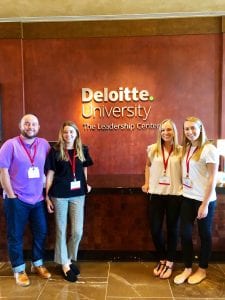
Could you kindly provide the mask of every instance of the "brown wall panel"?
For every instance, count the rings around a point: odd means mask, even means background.
[[[87,197],[85,211],[84,229],[83,236],[79,250],[100,251],[129,251],[146,252],[155,250],[151,237],[149,226],[148,209],[149,202],[146,196],[142,193],[128,194],[119,191],[114,194],[91,194]],[[218,205],[215,214],[212,234],[213,252],[224,252],[225,234],[224,222],[225,212],[225,200],[224,195],[218,195]],[[3,262],[8,259],[6,240],[6,228],[5,219],[3,213],[3,201],[0,201],[0,223],[2,229],[0,243],[0,258]],[[54,216],[49,213],[49,232],[46,244],[46,250],[53,250],[55,242],[55,233]],[[197,255],[200,248],[200,243],[198,235],[197,227],[195,227],[193,233],[193,243]],[[27,230],[24,239],[24,249],[30,250],[31,240],[31,235],[29,230]],[[181,249],[179,240],[177,251]]]
[[[148,213],[148,198],[142,195],[144,194],[126,195],[118,193],[118,194],[97,195],[95,194],[88,196],[86,205],[86,209],[84,229],[84,233],[80,249],[85,250],[108,250],[139,251],[154,250],[154,247],[150,237]]]
[[[96,174],[134,174],[142,173],[144,168],[146,146],[154,141],[156,133],[154,129],[132,130],[84,130],[83,124],[87,122],[91,124],[121,124],[125,123],[158,124],[163,118],[173,118],[181,131],[183,119],[188,115],[195,115],[200,117],[206,125],[209,138],[217,139],[219,129],[220,75],[221,35],[210,35],[159,36],[145,37],[103,38],[95,38],[36,40],[24,40],[24,73],[25,103],[26,111],[32,111],[40,116],[42,133],[49,141],[57,138],[58,129],[64,119],[72,119],[77,123],[81,131],[84,142],[89,145],[96,165],[90,169]],[[123,117],[117,118],[110,116],[98,117],[86,121],[82,116],[81,87],[88,87],[94,90],[102,91],[105,86],[114,91],[120,87],[125,87],[149,90],[156,100],[152,102],[131,102],[123,103],[119,106],[129,105],[134,106],[140,104],[147,109],[151,106],[151,111],[146,122],[140,117],[133,118]],[[95,103],[95,106],[111,108],[120,104],[107,102],[108,103]]]
[[[222,31],[224,34],[225,30],[225,16],[223,16],[222,19]]]
[[[0,39],[18,39],[22,38],[22,23],[18,22],[11,22],[1,23],[0,21]]]
[[[86,21],[64,22],[41,22],[23,23],[23,39],[64,38],[93,37],[134,36],[165,35],[190,34],[198,34],[221,33],[222,27],[222,17],[200,17],[196,18],[156,19],[128,20],[119,20],[97,21]]]
[[[220,131],[220,138],[221,138],[225,139],[225,49],[224,44],[225,46],[225,34],[223,34],[223,47],[221,60],[222,68],[221,85],[221,112],[220,116],[221,120]]]
[[[2,96],[1,94],[2,102],[2,126],[3,124],[2,133],[3,139],[9,138],[18,133],[18,121],[23,113],[23,84],[22,67],[22,63],[21,40],[0,40],[0,81]]]
[[[224,16],[215,17],[210,17],[175,18],[145,19],[123,20],[108,20],[76,21],[66,21],[56,22],[52,21],[38,22],[5,22],[0,23],[0,38],[6,38],[10,39],[21,38],[27,39],[54,38],[66,38],[89,37],[101,37],[124,36],[138,36],[161,35],[199,34],[219,33],[224,32]]]

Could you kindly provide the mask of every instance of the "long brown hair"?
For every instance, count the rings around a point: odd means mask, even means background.
[[[60,128],[58,136],[58,140],[54,147],[57,150],[59,150],[59,159],[62,160],[68,161],[68,158],[69,160],[66,150],[65,152],[66,147],[65,146],[65,142],[63,138],[63,135],[65,126],[69,126],[74,128],[77,134],[77,136],[74,142],[74,148],[76,151],[78,157],[81,161],[85,161],[84,153],[83,152],[82,143],[79,130],[75,123],[71,121],[65,121]]]

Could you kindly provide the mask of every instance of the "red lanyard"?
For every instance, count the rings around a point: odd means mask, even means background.
[[[73,157],[72,161],[71,158],[68,152],[68,150],[66,150],[66,152],[68,156],[69,162],[71,166],[73,175],[75,179],[75,172],[76,168],[75,163],[76,153],[74,149],[73,153]]]
[[[28,157],[30,161],[32,166],[34,166],[34,162],[37,151],[37,144],[35,143],[36,139],[31,145],[31,148],[34,144],[34,151],[33,158],[30,153],[26,147],[23,141],[19,135],[19,139],[22,146]]]
[[[162,145],[162,150],[163,160],[164,168],[164,172],[166,175],[166,171],[168,164],[169,158],[173,150],[173,145],[172,145],[168,155],[167,159],[165,159],[164,147]]]
[[[198,145],[194,150],[193,153],[190,155],[191,146],[190,145],[186,158],[186,167],[187,175],[185,176],[189,177],[189,170],[190,166],[189,168],[190,162],[190,160],[194,154],[198,149]]]

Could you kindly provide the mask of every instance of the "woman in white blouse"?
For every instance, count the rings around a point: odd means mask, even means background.
[[[153,242],[155,246],[158,258],[158,262],[153,271],[154,275],[160,278],[165,279],[171,276],[176,253],[178,234],[178,224],[180,211],[182,188],[181,163],[181,147],[178,143],[178,136],[176,127],[173,121],[169,119],[166,119],[160,124],[156,143],[147,147],[147,158],[145,170],[145,183],[142,187],[142,191],[150,194],[150,226]],[[163,223],[166,217],[166,228],[167,232],[166,237],[164,236]]]

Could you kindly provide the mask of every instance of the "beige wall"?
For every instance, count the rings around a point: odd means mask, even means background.
[[[0,18],[37,17],[41,18],[66,16],[77,17],[99,16],[108,17],[122,17],[128,15],[131,19],[137,15],[141,16],[156,17],[161,17],[189,15],[210,15],[214,14],[225,15],[225,0],[194,0],[190,1],[182,0],[171,0],[167,1],[159,0],[118,0],[114,1],[110,0],[100,0],[96,1],[90,0],[47,0],[43,1],[35,0],[32,1],[28,0],[19,0],[15,1],[9,0],[2,0],[0,3]]]

